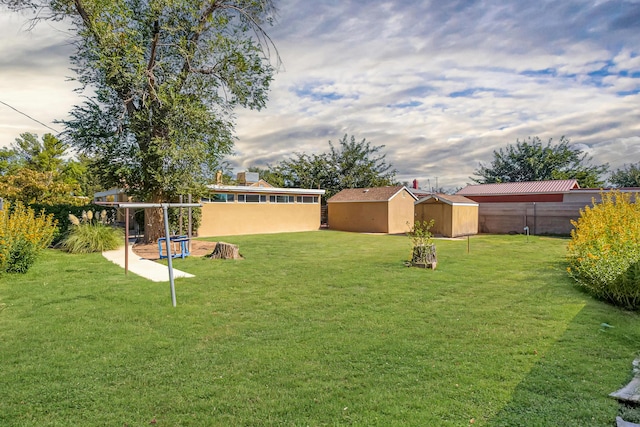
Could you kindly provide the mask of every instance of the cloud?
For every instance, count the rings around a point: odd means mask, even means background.
[[[237,154],[229,159],[236,170],[273,164],[297,152],[318,153],[328,150],[328,140],[337,141],[345,134],[367,139],[374,145],[385,145],[386,158],[398,171],[399,180],[436,181],[441,186],[452,188],[463,186],[480,163],[490,163],[493,151],[529,136],[558,139],[563,135],[588,148],[596,163],[608,163],[614,168],[639,158],[640,116],[637,107],[640,96],[640,27],[634,24],[640,19],[640,1],[577,0],[524,2],[516,0],[497,2],[462,0],[417,2],[412,0],[328,1],[280,0],[277,24],[269,30],[285,66],[275,77],[267,106],[262,112],[237,110]],[[21,107],[48,121],[54,114],[65,114],[77,98],[62,96],[74,86],[63,81],[68,72],[68,42],[58,30],[49,44],[45,27],[36,43],[15,34],[0,49],[0,96],[24,102]],[[0,144],[8,139],[7,125],[28,126],[0,108]],[[11,75],[11,83],[3,85],[4,77]],[[44,110],[39,101],[50,103]]]

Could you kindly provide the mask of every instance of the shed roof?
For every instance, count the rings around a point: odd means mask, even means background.
[[[328,203],[345,202],[382,202],[391,200],[394,196],[403,191],[406,191],[415,201],[416,197],[404,186],[388,186],[386,187],[360,188],[344,189],[332,197],[327,201]]]
[[[470,185],[458,191],[455,195],[471,196],[506,195],[529,194],[537,194],[564,193],[579,187],[576,179],[558,180],[538,181],[518,182],[484,184]]]
[[[422,198],[415,202],[415,204],[419,204],[426,201],[433,199],[437,201],[441,201],[447,204],[454,206],[476,206],[480,205],[476,202],[463,196],[457,195],[450,195],[446,194],[434,193]]]

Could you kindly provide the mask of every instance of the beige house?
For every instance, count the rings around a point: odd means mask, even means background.
[[[434,235],[448,237],[457,237],[461,236],[474,235],[478,233],[478,214],[479,204],[463,196],[442,194],[431,194],[415,202],[415,219],[419,221],[427,221],[434,220],[434,224],[430,231]]]
[[[390,186],[384,187],[347,189],[343,190],[328,200],[328,225],[330,229],[337,230],[359,232],[394,233],[406,233],[414,225],[414,203],[417,199],[405,186]]]
[[[201,224],[198,230],[198,236],[203,237],[305,231],[318,230],[320,226],[320,203],[324,190],[288,188],[276,188],[262,180],[246,185],[209,185],[209,194],[201,199],[202,207],[202,213]]]

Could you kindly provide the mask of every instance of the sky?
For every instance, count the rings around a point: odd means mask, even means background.
[[[266,108],[260,111],[237,110],[235,155],[227,159],[236,173],[253,166],[274,165],[296,153],[321,153],[329,150],[329,140],[335,144],[346,134],[382,148],[387,160],[396,169],[399,182],[417,179],[421,188],[439,187],[450,190],[466,186],[480,164],[488,165],[493,158],[493,151],[533,136],[558,141],[562,135],[593,158],[592,164],[608,164],[612,170],[640,161],[640,0],[539,0],[531,3],[520,0],[390,0],[277,0],[277,22],[268,30],[283,63],[274,79]],[[45,23],[28,32],[24,16],[0,10],[0,100],[59,131],[63,129],[53,121],[66,118],[73,105],[82,101],[68,77],[73,76],[68,58],[72,51],[63,27]],[[23,132],[54,132],[0,103],[0,146],[7,146]]]

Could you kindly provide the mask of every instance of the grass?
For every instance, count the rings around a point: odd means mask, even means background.
[[[472,238],[470,254],[465,240],[437,240],[438,270],[432,271],[402,266],[411,253],[407,237],[327,232],[228,237],[223,240],[239,245],[245,260],[175,259],[174,267],[195,274],[197,278],[176,280],[178,307],[172,308],[168,283],[155,283],[130,275],[97,254],[77,255],[49,250],[26,275],[2,276],[0,293],[0,426],[150,425],[179,426],[275,425],[298,426],[380,425],[461,426],[470,425],[491,426],[612,426],[619,404],[606,396],[627,383],[631,375],[631,362],[640,352],[640,317],[594,300],[575,287],[564,271],[565,239],[515,236],[481,236]]]

